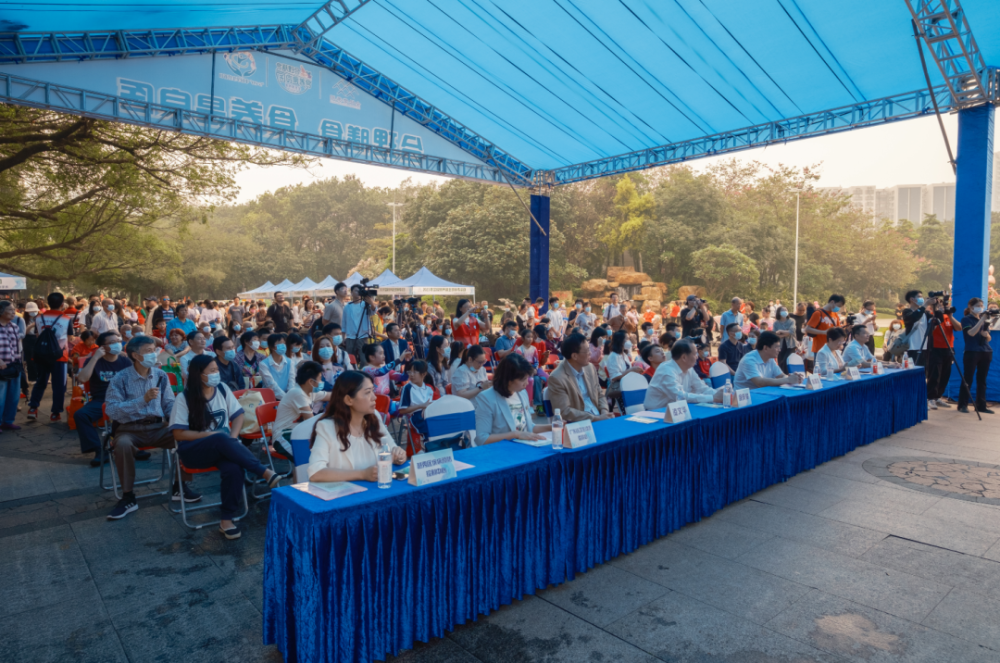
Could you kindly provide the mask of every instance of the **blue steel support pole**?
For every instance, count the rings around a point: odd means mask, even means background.
[[[529,218],[530,230],[530,282],[529,293],[533,303],[537,297],[542,297],[547,302],[549,295],[549,263],[550,199],[548,195],[531,194],[530,208],[535,220]]]
[[[971,297],[985,298],[987,294],[991,221],[991,198],[995,110],[992,103],[959,111],[954,257],[953,278],[953,304],[960,312]]]

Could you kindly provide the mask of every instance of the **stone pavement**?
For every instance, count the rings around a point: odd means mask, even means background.
[[[1000,416],[960,415],[954,409],[931,412],[931,421],[857,450],[736,503],[705,520],[578,576],[573,582],[538,593],[393,659],[401,663],[656,661],[683,663],[927,662],[996,663],[1000,657],[1000,507],[992,496],[1000,490]],[[261,644],[262,564],[267,501],[252,507],[242,540],[227,543],[213,528],[192,532],[167,510],[164,498],[140,500],[140,511],[117,523],[104,520],[115,499],[97,487],[97,474],[78,453],[77,435],[62,424],[51,424],[26,424],[20,434],[0,434],[0,639],[4,661],[103,663],[281,661],[279,652]],[[218,479],[200,476],[195,482],[209,499]],[[158,469],[156,451],[145,471]]]

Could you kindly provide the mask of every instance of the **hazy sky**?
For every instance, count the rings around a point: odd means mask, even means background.
[[[689,162],[695,169],[704,167],[720,159],[738,158],[745,160],[756,160],[768,165],[784,164],[799,167],[822,163],[820,186],[874,185],[880,187],[908,184],[925,184],[955,181],[936,119],[932,116],[799,141]],[[408,177],[419,183],[436,181],[443,182],[445,178],[419,173],[328,159],[323,159],[308,171],[290,168],[253,168],[239,174],[236,181],[240,187],[239,202],[249,201],[262,193],[301,183],[306,184],[319,179],[355,174],[368,186],[396,186]],[[953,151],[957,141],[957,116],[947,114],[944,119]]]

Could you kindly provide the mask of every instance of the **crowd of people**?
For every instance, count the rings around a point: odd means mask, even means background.
[[[124,495],[107,518],[117,520],[138,509],[134,488],[136,462],[150,458],[150,449],[175,449],[186,469],[219,468],[222,483],[220,531],[229,539],[237,538],[245,476],[272,487],[281,479],[240,438],[249,414],[239,400],[247,389],[268,389],[278,404],[270,435],[278,452],[293,457],[286,437],[298,422],[321,414],[314,428],[307,473],[315,481],[374,480],[377,452],[385,443],[397,461],[406,457],[375,407],[380,395],[396,402],[392,415],[426,437],[423,410],[445,394],[473,401],[478,445],[513,439],[540,440],[551,428],[536,421],[548,402],[568,422],[606,419],[624,411],[622,380],[631,373],[646,379],[645,409],[657,409],[673,402],[719,403],[724,389],[711,384],[717,362],[735,390],[801,384],[804,374],[788,367],[793,354],[807,370],[830,379],[850,368],[868,369],[877,361],[873,337],[878,329],[874,302],[866,301],[856,314],[846,314],[844,296],[832,295],[825,304],[803,302],[791,309],[775,299],[760,307],[736,297],[719,317],[696,295],[641,314],[615,294],[599,307],[579,298],[568,308],[556,297],[497,306],[460,299],[452,313],[437,302],[413,298],[379,302],[377,292],[340,283],[325,301],[274,294],[272,301],[172,301],[170,297],[150,298],[135,306],[124,298],[47,296],[43,301],[0,301],[0,430],[18,430],[14,420],[22,393],[27,397],[27,420],[36,420],[47,389],[52,391],[50,422],[62,420],[68,384],[86,392],[72,414],[83,454],[92,454],[91,465],[114,462]],[[990,331],[998,326],[1000,311],[974,297],[959,318],[943,293],[911,291],[885,331],[881,360],[895,366],[906,357],[926,368],[928,407],[944,407],[956,332],[964,335],[963,371],[966,383],[976,385],[975,409],[987,414],[986,379],[991,360]],[[173,485],[172,500],[196,503],[202,499],[185,476]],[[963,386],[957,404],[960,412],[968,412],[971,392]],[[111,421],[110,447],[102,438],[100,421]]]

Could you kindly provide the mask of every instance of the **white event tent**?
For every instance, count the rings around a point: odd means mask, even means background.
[[[267,281],[265,284],[255,289],[237,294],[239,297],[248,298],[265,294],[273,289],[274,285],[271,281]]]
[[[379,295],[405,295],[420,296],[427,295],[460,296],[465,295],[475,298],[475,287],[453,283],[445,280],[435,275],[424,266],[416,273],[408,278],[384,287],[379,288]]]
[[[293,295],[310,294],[314,293],[318,288],[318,284],[307,277],[289,289],[288,293]]]

